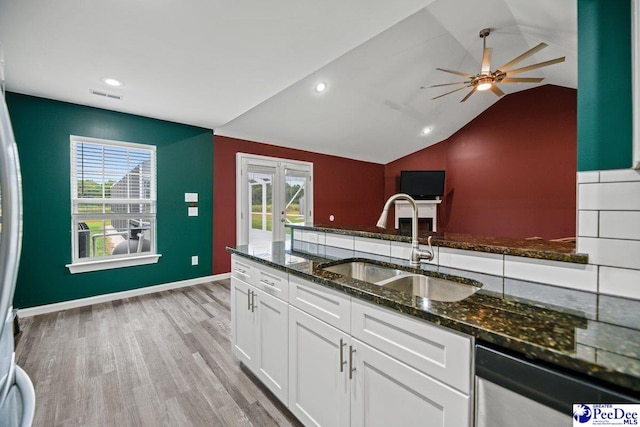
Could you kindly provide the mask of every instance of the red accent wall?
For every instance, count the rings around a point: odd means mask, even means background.
[[[422,169],[446,169],[446,194],[439,210],[438,226],[441,231],[500,237],[524,237],[539,236],[546,239],[576,236],[576,176],[577,130],[576,90],[549,85],[506,96],[446,140],[385,165],[385,197],[397,192],[397,182],[401,170]]]
[[[236,245],[236,193],[235,178],[236,170],[235,157],[237,152],[313,162],[314,167],[314,223],[329,223],[329,216],[334,215],[336,224],[370,226],[376,223],[381,207],[384,203],[384,165],[353,160],[344,158],[220,136],[214,136],[214,140],[213,215],[213,274],[230,272],[230,256],[224,248]]]

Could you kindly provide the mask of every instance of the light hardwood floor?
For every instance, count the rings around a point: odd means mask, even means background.
[[[34,426],[246,426],[300,425],[291,413],[232,356],[230,340],[230,284],[227,280],[22,319],[20,323],[22,329],[16,349],[18,363],[30,376],[35,386],[37,402]]]

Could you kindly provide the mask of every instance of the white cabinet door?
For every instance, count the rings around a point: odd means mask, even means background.
[[[291,306],[289,306],[289,410],[307,426],[348,426],[350,422],[349,372],[348,360],[349,336],[335,328]]]
[[[351,384],[351,425],[355,427],[360,426],[372,427],[403,426],[458,427],[470,426],[471,412],[469,397],[427,376],[405,364],[355,339],[352,339],[354,372]]]
[[[288,303],[256,289],[257,296],[255,313],[257,317],[257,336],[256,373],[259,378],[282,402],[287,403],[288,377]]]
[[[256,321],[257,317],[252,313],[253,303],[252,299],[255,289],[246,283],[232,276],[231,281],[231,300],[232,350],[234,355],[242,362],[249,367],[253,366],[256,353]]]

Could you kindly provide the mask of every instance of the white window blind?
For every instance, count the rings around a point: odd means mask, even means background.
[[[97,259],[122,258],[156,253],[155,233],[156,213],[156,146],[71,136],[71,179],[73,243],[73,264]]]

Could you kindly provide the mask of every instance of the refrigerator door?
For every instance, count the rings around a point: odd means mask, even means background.
[[[22,208],[21,181],[17,150],[4,97],[0,97],[0,314],[4,320],[12,304],[17,276],[21,248],[22,232]],[[0,325],[0,334],[2,334],[5,322]]]
[[[13,327],[14,316],[12,304],[17,277],[22,237],[22,212],[21,179],[17,150],[4,97],[0,95],[0,317],[0,396],[0,427],[9,426],[31,426],[35,410],[35,393],[33,385],[26,374],[15,362]]]

